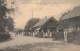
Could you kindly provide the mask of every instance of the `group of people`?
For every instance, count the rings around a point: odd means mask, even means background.
[[[23,32],[16,32],[15,35],[16,36],[20,35],[18,34],[22,35],[25,33]]]

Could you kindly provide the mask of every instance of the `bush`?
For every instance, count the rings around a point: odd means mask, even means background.
[[[68,37],[67,35],[68,39],[67,37],[69,43],[71,43],[80,44],[80,32],[78,31],[74,32],[68,33]]]
[[[56,40],[63,40],[64,38],[64,32],[57,32],[53,34],[53,38]]]
[[[10,39],[10,35],[9,32],[0,32],[0,41],[4,41]]]
[[[36,35],[39,35],[36,37],[43,38],[43,34],[44,33],[40,32]]]

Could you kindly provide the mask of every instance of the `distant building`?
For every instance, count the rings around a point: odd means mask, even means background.
[[[61,25],[62,24],[64,32],[64,40],[67,41],[67,34],[71,32],[78,31],[80,31],[80,6],[76,7],[66,15],[60,20]]]
[[[49,17],[51,18],[47,18],[43,19],[33,26],[33,27],[35,30],[33,34],[33,36],[44,37],[48,37],[49,38],[54,36],[55,32],[57,32],[57,29],[59,25],[58,21],[53,17]]]

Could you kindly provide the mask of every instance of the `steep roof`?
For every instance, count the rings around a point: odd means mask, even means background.
[[[44,25],[45,23],[51,19],[52,19],[57,22],[57,20],[53,17],[49,17],[51,18],[47,18],[38,22],[38,23],[33,26],[34,27],[40,27]]]
[[[66,15],[60,20],[63,20],[75,17],[80,16],[80,6],[79,6],[77,7],[76,7]]]

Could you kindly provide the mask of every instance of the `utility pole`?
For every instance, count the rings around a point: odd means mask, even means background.
[[[32,11],[32,20],[33,18],[33,9]]]
[[[33,18],[34,14],[33,16],[34,12],[32,8],[32,20],[34,24]],[[31,26],[32,35],[33,37],[33,28]]]

